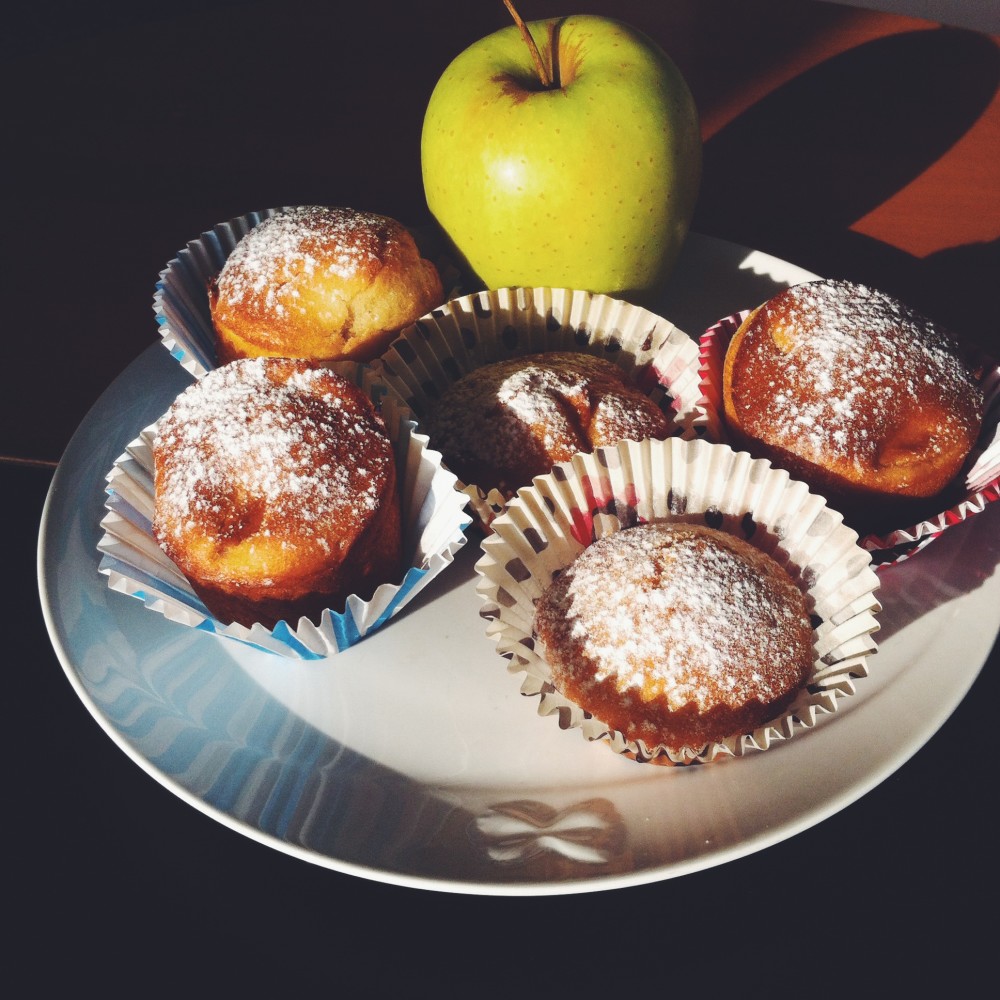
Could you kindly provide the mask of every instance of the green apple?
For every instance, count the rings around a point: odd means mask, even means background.
[[[433,89],[424,117],[421,139],[422,178],[428,208],[453,245],[469,277],[486,287],[535,286],[567,287],[610,294],[641,303],[650,299],[669,274],[687,234],[701,179],[702,148],[697,110],[691,92],[676,65],[650,37],[620,21],[600,16],[579,15],[527,23],[549,85],[543,82],[525,34],[514,24],[472,43],[449,64]]]

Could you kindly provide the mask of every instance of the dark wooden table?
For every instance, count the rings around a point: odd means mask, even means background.
[[[110,995],[155,993],[156,984],[246,993],[359,986],[362,995],[383,996],[404,987],[463,997],[495,987],[627,994],[640,980],[659,988],[812,990],[816,984],[870,985],[896,994],[918,983],[963,995],[992,964],[995,855],[997,647],[963,702],[936,735],[898,771],[851,806],[778,845],[722,866],[662,883],[582,896],[512,899],[430,893],[345,876],[275,852],[214,822],[169,793],[118,750],[80,704],[53,654],[39,608],[35,561],[39,518],[53,470],[77,425],[114,377],[158,339],[150,303],[157,274],[185,242],[216,222],[262,207],[301,203],[353,204],[419,223],[424,217],[418,140],[423,108],[439,72],[466,44],[509,21],[500,1],[338,4],[221,2],[33,6],[11,19],[2,66],[5,99],[4,340],[8,354],[0,422],[0,472],[15,556],[7,591],[8,863],[12,878],[10,955],[40,985],[68,967],[76,983]],[[679,0],[662,4],[574,2],[573,11],[611,13],[649,32],[674,58],[691,84],[702,118],[706,168],[694,229],[773,254],[821,274],[865,281],[902,297],[1000,353],[995,296],[1000,270],[1000,36],[806,0]],[[563,3],[522,0],[525,18],[568,13]],[[851,863],[824,868],[821,859],[847,846]]]

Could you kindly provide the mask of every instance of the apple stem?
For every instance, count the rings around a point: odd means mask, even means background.
[[[511,0],[502,0],[520,31],[528,47],[543,87],[549,89],[552,85],[552,77],[545,67],[533,38],[525,23],[515,8]]]

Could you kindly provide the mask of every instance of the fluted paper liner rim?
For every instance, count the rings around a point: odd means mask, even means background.
[[[855,693],[855,681],[868,675],[880,605],[875,595],[880,582],[871,565],[871,554],[858,545],[858,536],[823,499],[784,471],[723,444],[672,438],[665,441],[624,442],[575,457],[520,491],[494,523],[476,565],[482,617],[511,673],[524,673],[521,694],[539,696],[538,715],[555,717],[562,729],[578,729],[586,739],[606,741],[614,751],[642,761],[670,764],[702,763],[768,749],[836,712],[839,700]],[[717,743],[677,751],[625,739],[555,690],[547,664],[533,646],[534,603],[557,572],[570,563],[589,542],[609,532],[644,521],[702,522],[741,536],[782,563],[805,592],[815,618],[816,658],[811,676],[785,713],[752,732],[737,734]]]
[[[420,434],[410,412],[368,365],[339,361],[326,366],[357,384],[380,404],[382,416],[394,447],[401,490],[404,546],[411,563],[402,580],[382,583],[367,602],[355,594],[347,598],[344,613],[325,610],[318,625],[303,617],[298,623],[280,622],[271,630],[258,623],[249,628],[238,623],[226,624],[213,618],[174,563],[162,552],[151,531],[154,504],[153,457],[158,421],[141,430],[117,459],[106,477],[105,513],[100,524],[103,534],[97,546],[102,556],[98,568],[108,579],[109,588],[142,601],[146,608],[182,625],[213,633],[286,658],[322,659],[352,646],[384,626],[453,561],[466,540],[465,530],[471,522],[463,495],[455,489],[455,477],[441,463],[439,453],[430,449],[425,435]]]
[[[482,291],[455,297],[404,329],[375,363],[386,380],[422,420],[437,398],[460,377],[486,364],[545,351],[579,351],[602,357],[622,368],[630,382],[648,394],[672,420],[672,434],[689,440],[708,433],[708,416],[702,404],[697,342],[667,319],[626,300],[576,289],[520,286]],[[509,499],[501,493],[459,480],[459,486],[469,498],[470,510],[485,531]]]
[[[159,274],[153,297],[153,309],[162,344],[186,371],[198,379],[217,366],[215,336],[210,312],[208,291],[209,283],[217,275],[237,244],[247,233],[269,217],[289,211],[290,206],[251,212],[215,225],[187,243]]]
[[[889,532],[866,534],[859,539],[862,547],[872,552],[874,565],[879,571],[908,559],[923,549],[947,529],[979,513],[990,503],[1000,498],[1000,362],[986,357],[983,384],[985,401],[983,426],[977,443],[962,470],[967,493],[951,506],[912,525],[904,525]],[[722,373],[726,348],[750,310],[744,310],[718,320],[701,335],[698,347],[703,403],[708,413],[712,440],[727,442],[722,391]]]

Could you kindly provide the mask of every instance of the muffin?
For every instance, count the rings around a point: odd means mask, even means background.
[[[326,368],[302,359],[257,358],[236,360],[210,372],[179,395],[159,423],[154,450],[154,493],[153,536],[216,619],[271,628],[280,620],[295,624],[303,617],[317,623],[325,609],[342,609],[348,594],[370,595],[380,583],[396,580],[401,572],[401,515],[393,446],[371,401],[354,383]]]
[[[635,761],[669,765],[699,763],[766,750],[837,712],[839,700],[854,693],[875,648],[878,579],[857,536],[822,498],[784,471],[727,445],[676,438],[623,442],[578,454],[520,491],[494,521],[476,565],[482,617],[511,673],[522,673],[521,694],[538,697],[537,714]]]
[[[722,402],[727,431],[735,444],[784,468],[821,492],[862,532],[900,524],[928,509],[940,509],[943,496],[956,481],[980,435],[985,415],[982,367],[952,334],[883,292],[845,280],[816,280],[789,287],[749,313],[734,334],[726,352],[722,376]]]
[[[561,447],[570,441],[581,445],[604,424],[609,434],[664,435],[691,438],[709,433],[707,412],[703,406],[697,346],[691,337],[667,319],[623,300],[573,289],[513,288],[484,291],[453,298],[403,331],[375,364],[385,381],[413,411],[437,451],[456,439],[472,452],[483,448],[485,455],[458,477],[477,525],[485,531],[516,489],[529,483],[533,474],[550,469],[557,441],[547,439],[546,422],[524,422],[525,400],[516,408],[494,401],[494,414],[512,424],[526,448],[522,456],[510,454],[503,489],[497,489],[500,441],[488,414],[447,408],[456,383],[467,377],[465,392],[486,399],[482,389],[474,389],[477,370],[508,364],[515,369],[544,355],[571,355],[573,365],[588,366],[590,357],[606,364],[586,368],[586,378],[557,369],[533,380],[543,390],[539,403],[560,431]],[[592,419],[597,410],[614,417],[615,429],[606,418]],[[461,463],[461,451],[450,449],[450,462]],[[600,375],[591,388],[585,383],[600,370]]]
[[[242,236],[209,286],[209,306],[219,364],[241,357],[282,356],[326,360],[371,360],[381,352],[398,331],[444,301],[439,269],[422,255],[411,232],[399,222],[386,216],[342,207],[299,206],[268,217]]]
[[[625,371],[604,358],[579,352],[553,351],[505,359],[473,370],[454,382],[429,409],[424,422],[432,446],[440,451],[446,464],[464,481],[510,497],[520,488],[577,452],[625,439],[665,438],[673,432],[673,423],[648,395],[626,381]]]
[[[662,523],[641,524],[595,540],[545,590],[536,607],[533,632],[551,669],[553,685],[577,705],[631,740],[678,751],[756,729],[782,712],[808,678],[814,660],[812,627],[804,595],[783,567],[742,539],[702,525]]]

